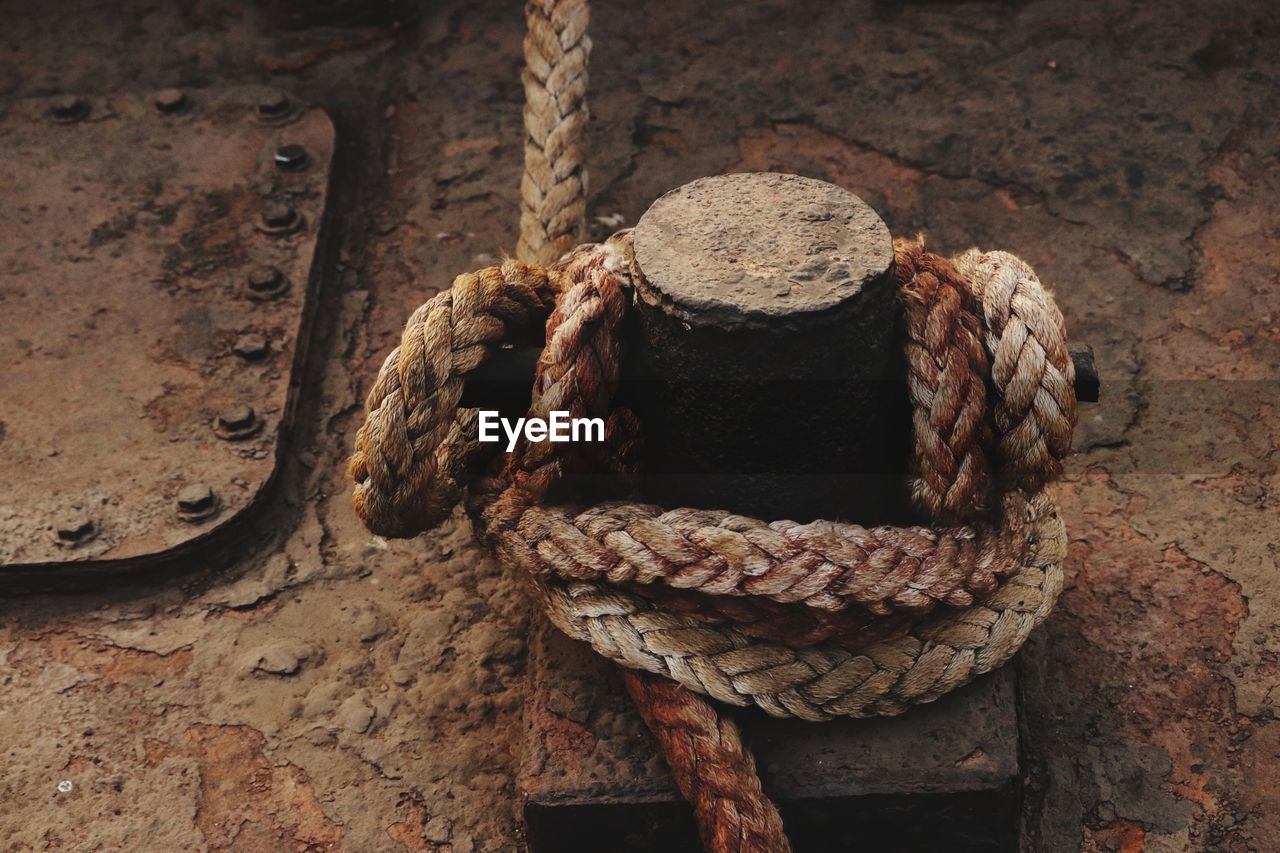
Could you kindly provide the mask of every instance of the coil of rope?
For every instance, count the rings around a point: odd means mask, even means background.
[[[765,794],[735,725],[701,697],[808,720],[898,714],[913,704],[930,701],[1007,661],[1050,612],[1061,589],[1066,533],[1045,486],[1060,474],[1075,422],[1074,374],[1061,315],[1030,267],[1009,253],[968,251],[952,261],[927,251],[922,240],[895,242],[895,268],[906,319],[905,351],[913,412],[913,499],[936,526],[866,528],[838,522],[767,522],[720,511],[665,509],[632,500],[642,428],[630,411],[612,407],[622,356],[620,328],[628,308],[634,261],[625,231],[603,244],[574,248],[586,208],[580,140],[585,117],[586,2],[535,0],[526,6],[526,169],[519,260],[456,277],[453,286],[416,310],[370,391],[350,467],[356,511],[373,533],[408,537],[436,526],[463,500],[480,538],[503,563],[518,568],[555,626],[623,666],[629,692],[663,751],[709,850],[788,850],[779,815]],[[529,416],[547,418],[552,411],[606,419],[605,441],[599,446],[520,441],[509,456],[478,440],[476,410],[459,408],[465,381],[497,348],[537,336],[545,324],[545,345],[538,362]],[[583,496],[586,481],[613,483],[612,494]]]

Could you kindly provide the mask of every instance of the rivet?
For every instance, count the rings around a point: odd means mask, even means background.
[[[87,99],[80,96],[70,95],[65,95],[53,99],[50,104],[49,109],[50,116],[56,121],[64,123],[70,123],[78,121],[86,117],[90,111],[90,105]]]
[[[286,144],[278,147],[273,160],[279,168],[289,170],[300,170],[306,167],[308,160],[307,152],[302,145],[294,144]]]
[[[257,433],[262,426],[262,422],[251,407],[242,404],[233,406],[216,416],[215,431],[221,438],[233,441],[245,439]]]
[[[284,234],[292,232],[301,226],[302,218],[293,206],[280,202],[269,202],[264,207],[262,213],[262,230],[274,234]]]
[[[153,101],[155,108],[164,114],[176,114],[184,111],[191,104],[185,93],[179,89],[169,88],[155,94]]]
[[[261,300],[273,298],[277,296],[288,288],[288,281],[280,270],[273,266],[261,266],[251,271],[247,277],[246,282],[248,294],[251,298]]]
[[[71,548],[77,547],[91,540],[96,534],[96,527],[93,520],[81,514],[76,513],[67,516],[59,521],[55,526],[54,530],[56,543],[61,546]]]
[[[179,493],[176,500],[177,514],[181,519],[192,522],[203,520],[211,516],[217,511],[218,503],[217,496],[209,486],[201,484],[194,484],[184,487]]]
[[[254,333],[247,333],[239,336],[234,343],[233,350],[236,354],[248,361],[255,361],[265,357],[268,351],[268,343],[262,335]]]
[[[292,109],[292,101],[287,93],[278,89],[270,89],[263,93],[257,100],[255,104],[255,109],[258,115],[263,118],[278,118],[287,114]]]

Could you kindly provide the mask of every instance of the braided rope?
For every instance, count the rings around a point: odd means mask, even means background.
[[[1031,501],[1030,549],[1019,571],[981,604],[937,615],[914,626],[904,637],[854,650],[840,645],[819,645],[798,649],[754,639],[730,627],[712,626],[698,619],[655,609],[644,599],[609,585],[578,582],[535,582],[553,623],[572,638],[589,642],[597,652],[624,666],[665,676],[694,691],[733,705],[756,705],[772,715],[817,721],[839,716],[897,715],[913,704],[928,702],[1007,662],[1051,610],[1061,590],[1066,549],[1066,531],[1051,499],[1043,492]]]
[[[776,809],[763,793],[753,757],[743,746],[738,727],[703,699],[668,680],[624,668],[626,687],[648,727],[654,732],[672,768],[678,790],[692,804],[704,847],[709,850],[735,850],[782,852],[790,850]]]
[[[766,522],[722,511],[683,509],[669,510],[645,504],[605,503],[576,514],[564,507],[532,505],[521,514],[514,532],[537,558],[521,561],[532,574],[585,580],[605,580],[615,585],[657,583],[719,596],[758,597],[833,613],[853,606],[875,615],[925,613],[938,604],[963,607],[990,593],[1008,570],[1008,553],[1019,545],[1024,495],[1010,492],[996,527],[880,527],[869,529],[853,524],[825,521],[801,524],[789,521]]]
[[[347,473],[356,484],[352,502],[368,529],[385,536],[408,537],[432,528],[446,518],[461,497],[462,487],[486,450],[475,441],[475,412],[458,409],[466,376],[482,364],[494,348],[543,322],[553,303],[554,290],[546,268],[509,261],[502,265],[458,276],[451,289],[439,294],[417,309],[407,321],[399,346],[388,355],[366,400],[367,418],[359,430]]]
[[[487,294],[486,299],[433,300],[415,314],[369,397],[370,420],[361,431],[351,469],[358,482],[355,507],[371,528],[392,535],[434,524],[470,480],[469,508],[481,535],[508,562],[522,566],[554,624],[624,666],[676,681],[659,689],[632,677],[629,686],[697,816],[705,842],[711,850],[787,850],[776,811],[764,795],[740,740],[693,692],[802,719],[897,714],[913,703],[927,702],[1006,662],[1051,609],[1061,588],[1065,533],[1051,500],[1037,490],[1059,469],[1013,460],[1019,449],[1055,463],[1067,452],[1075,412],[1060,316],[1028,267],[1004,253],[966,254],[953,265],[912,242],[894,246],[905,306],[916,433],[917,502],[940,517],[973,522],[941,528],[866,528],[829,522],[773,524],[720,512],[606,502],[579,512],[558,504],[580,473],[629,471],[639,431],[623,409],[608,413],[606,453],[522,442],[501,473],[482,477],[472,411],[447,419],[466,375],[556,297],[535,384],[531,414],[544,417],[554,409],[585,417],[605,413],[618,380],[618,330],[626,304],[628,245],[626,238],[577,250],[549,269],[510,264],[460,278],[454,286]],[[994,517],[974,511],[991,501],[993,445],[1003,493]],[[480,281],[526,294],[507,302],[478,285]],[[397,487],[397,471],[412,472],[417,484],[400,492]],[[995,430],[988,421],[987,375],[992,383]]]
[[[985,253],[973,248],[956,258],[956,266],[967,279],[981,307],[987,331],[987,348],[991,355],[993,384],[998,388],[993,414],[1000,434],[999,449],[1001,463],[1008,476],[1036,486],[1061,475],[1061,461],[1070,450],[1072,430],[1076,419],[1075,370],[1067,346],[1064,320],[1052,298],[1029,265],[1010,253],[999,251]]]
[[[644,599],[657,609],[693,616],[708,624],[731,626],[746,635],[794,647],[802,647],[820,643],[836,643],[855,647],[899,637],[919,618],[919,614],[897,613],[874,615],[858,608],[849,608],[835,612],[779,603],[762,597],[746,596],[716,596],[693,590],[680,590],[656,584],[623,584],[618,587]]]
[[[525,68],[523,74],[525,97],[525,164],[521,187],[522,204],[517,257],[528,262],[553,263],[581,240],[585,220],[587,178],[582,148],[587,118],[587,65],[592,43],[586,34],[590,11],[586,0],[528,0],[525,7],[527,31],[524,41]]]
[[[932,517],[949,522],[982,513],[987,505],[991,486],[987,451],[993,443],[986,398],[986,382],[991,370],[967,284],[951,262],[925,251],[923,240],[909,241],[895,241],[895,269],[906,308],[908,386],[914,408],[913,421],[917,477],[912,491],[915,499]]]
[[[608,416],[610,402],[617,388],[621,343],[616,333],[626,309],[626,298],[619,280],[609,269],[618,263],[617,246],[609,244],[596,251],[584,251],[571,256],[558,266],[563,292],[546,324],[546,342],[537,364],[530,416],[547,419],[553,411],[566,411],[570,417]],[[575,448],[548,442],[539,443],[521,442],[509,468],[515,490],[545,497],[552,481],[562,481],[572,473],[583,473],[592,467],[592,455],[584,447],[575,455]]]

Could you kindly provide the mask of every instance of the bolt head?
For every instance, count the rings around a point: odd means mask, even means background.
[[[270,202],[263,208],[262,215],[263,224],[267,230],[275,232],[286,232],[295,228],[300,222],[300,218],[296,210],[290,205],[279,202]]]
[[[181,89],[169,88],[156,93],[153,99],[154,106],[162,113],[169,114],[177,114],[183,112],[190,104],[188,97]]]
[[[239,336],[236,340],[233,347],[234,352],[245,360],[252,361],[260,360],[267,355],[269,347],[267,340],[261,334],[247,333]]]
[[[261,266],[250,272],[248,278],[248,283],[251,289],[260,292],[270,291],[279,286],[283,278],[281,271],[273,266]]]
[[[189,521],[197,521],[211,516],[217,509],[217,496],[209,486],[202,484],[193,484],[185,487],[180,491],[176,499],[176,507],[179,517]]]
[[[278,118],[288,113],[292,107],[292,101],[287,93],[278,89],[270,89],[263,93],[257,100],[255,104],[255,111],[261,118]]]
[[[250,437],[258,432],[262,426],[262,422],[251,407],[243,404],[230,407],[219,414],[216,419],[215,430],[221,438],[231,441],[237,441]]]
[[[83,97],[74,95],[64,95],[52,99],[49,106],[50,116],[56,121],[67,123],[76,122],[86,117],[90,111],[90,102]]]
[[[267,265],[253,269],[246,278],[246,285],[249,296],[254,299],[261,300],[273,298],[284,292],[288,287],[289,282],[282,272],[276,267]]]
[[[302,145],[294,144],[286,144],[278,147],[273,160],[279,168],[287,170],[300,170],[306,167],[308,160],[307,152]]]

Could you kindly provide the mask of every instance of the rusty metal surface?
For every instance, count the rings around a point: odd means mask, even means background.
[[[1056,291],[1073,339],[1093,342],[1108,386],[1084,419],[1061,495],[1073,546],[1059,610],[1021,653],[1025,851],[1280,851],[1280,597],[1273,544],[1280,540],[1277,380],[1280,375],[1280,204],[1280,6],[1267,0],[1166,3],[849,3],[761,0],[732,5],[598,2],[591,22],[592,208],[611,231],[634,222],[661,193],[704,174],[783,169],[828,180],[862,195],[898,235],[925,229],[941,251],[1003,247],[1027,259]],[[125,593],[118,586],[0,601],[0,729],[6,736],[0,787],[0,849],[272,850],[300,846],[358,851],[510,851],[524,844],[514,787],[524,695],[526,599],[510,574],[482,557],[465,522],[413,543],[373,543],[352,512],[341,467],[361,420],[359,402],[414,307],[458,273],[491,264],[514,245],[520,200],[522,15],[511,2],[421,3],[421,22],[392,32],[326,27],[281,32],[259,2],[121,0],[117,3],[1,3],[0,94],[5,102],[55,91],[158,89],[194,79],[286,82],[325,104],[343,131],[334,222],[350,267],[326,283],[306,392],[292,436],[317,462],[284,467],[264,509],[273,537],[200,585],[160,580]]]
[[[1019,765],[1013,670],[1007,668],[901,717],[812,723],[773,719],[752,710],[733,711],[755,756],[766,791],[780,806],[795,850],[887,849],[1014,850]],[[540,620],[530,638],[524,748],[519,781],[533,851],[629,851],[697,849],[693,823],[654,742],[627,697],[619,669]]]
[[[827,182],[796,175],[764,172],[706,176],[666,193],[649,207],[633,229],[636,262],[645,275],[636,285],[641,297],[693,326],[755,327],[796,323],[798,317],[843,305],[866,289],[889,291],[893,254],[889,229],[875,210],[851,192]]]
[[[94,567],[148,561],[201,539],[243,514],[273,477],[304,343],[309,294],[334,145],[334,128],[323,110],[299,108],[291,98],[269,90],[247,88],[34,99],[15,103],[0,121],[0,353],[5,373],[0,395],[0,566],[9,571],[77,565]]]

